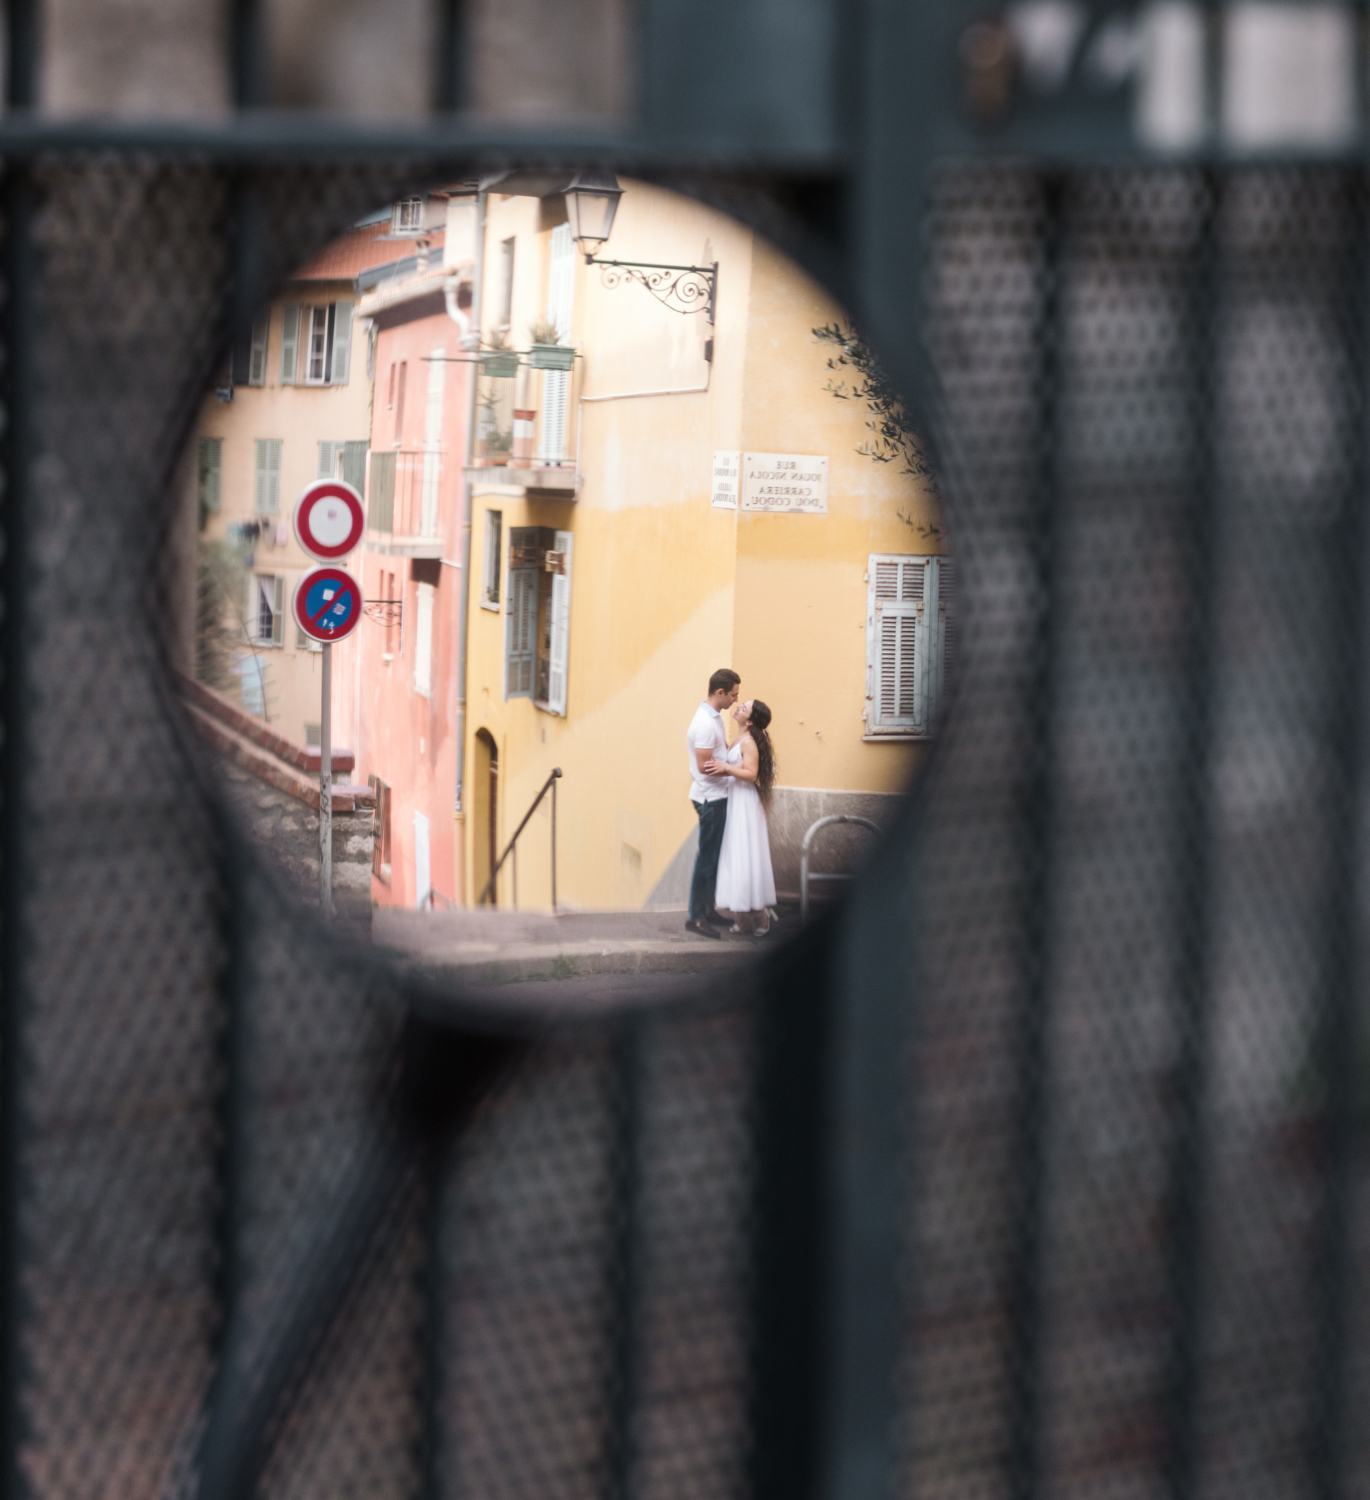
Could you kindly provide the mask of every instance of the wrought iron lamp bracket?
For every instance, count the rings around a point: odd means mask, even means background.
[[[363,601],[363,615],[388,627],[402,622],[403,600],[377,599]]]
[[[601,284],[610,289],[630,280],[642,286],[669,310],[683,314],[705,312],[711,326],[715,320],[718,273],[718,261],[706,267],[602,260],[586,253],[586,264],[601,267]]]

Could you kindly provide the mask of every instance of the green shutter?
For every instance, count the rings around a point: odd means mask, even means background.
[[[296,384],[297,372],[297,358],[299,339],[301,309],[299,304],[286,304],[283,309],[283,317],[281,359],[281,384]]]
[[[200,438],[198,444],[198,497],[202,512],[219,510],[221,503],[221,476],[222,438]]]
[[[328,376],[330,383],[344,385],[348,383],[350,367],[353,306],[350,301],[340,301],[334,304],[334,312],[331,369]]]
[[[282,646],[284,638],[285,608],[285,576],[277,574],[274,579],[274,607],[272,639],[274,644]]]
[[[342,444],[342,479],[361,494],[365,484],[365,474],[368,444],[365,440],[351,440]]]
[[[393,530],[393,519],[396,464],[396,454],[391,453],[373,453],[371,457],[370,487],[368,499],[368,523],[371,529],[380,532],[389,532]]]

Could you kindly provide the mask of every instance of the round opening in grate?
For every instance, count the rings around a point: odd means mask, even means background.
[[[848,314],[782,251],[729,215],[663,188],[602,173],[508,172],[482,182],[449,183],[381,207],[294,266],[234,343],[200,405],[177,506],[179,697],[229,799],[294,899],[327,912],[334,930],[454,983],[537,1000],[578,1001],[677,987],[765,952],[837,899],[892,817],[937,728],[953,634],[954,572],[941,513],[910,418]]]

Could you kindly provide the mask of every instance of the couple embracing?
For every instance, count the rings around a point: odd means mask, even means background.
[[[719,907],[732,914],[731,932],[762,937],[769,930],[776,896],[765,813],[775,778],[775,759],[767,730],[772,712],[758,699],[739,703],[740,676],[724,667],[710,677],[707,696],[693,716],[687,735],[691,781],[690,796],[699,820],[699,846],[691,884],[687,931],[715,939],[729,920],[720,914]],[[723,715],[730,710],[740,732],[734,746],[728,747]]]

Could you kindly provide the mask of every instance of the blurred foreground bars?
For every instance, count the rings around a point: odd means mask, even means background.
[[[185,1495],[565,1497],[936,1497],[1352,1495],[1367,1487],[1367,1067],[1364,1007],[1369,186],[1353,127],[1333,162],[1237,165],[1205,137],[1206,164],[1084,166],[1078,112],[1041,127],[1058,148],[1050,165],[946,164],[933,183],[909,141],[968,139],[957,27],[881,0],[858,32],[825,5],[651,3],[639,17],[645,66],[576,104],[579,114],[620,114],[624,159],[730,204],[836,278],[916,397],[952,519],[967,608],[952,721],[914,806],[847,906],[730,992],[659,1014],[514,1027],[415,991],[318,941],[244,852],[189,751],[164,678],[155,598],[167,488],[198,397],[248,297],[356,217],[441,175],[578,147],[572,127],[520,144],[462,116],[389,136],[253,117],[156,153],[93,127],[65,147],[12,113],[4,188],[4,957],[0,1472],[5,1496]],[[34,13],[11,4],[10,104],[37,102]],[[1004,154],[1047,104],[1010,91],[1003,135],[976,134],[975,151]],[[49,106],[85,99],[91,62],[51,57]],[[447,36],[452,14],[414,13],[414,35]],[[264,73],[256,54],[239,58],[238,101]],[[240,125],[276,162],[244,167]],[[315,128],[309,162],[288,155]]]

